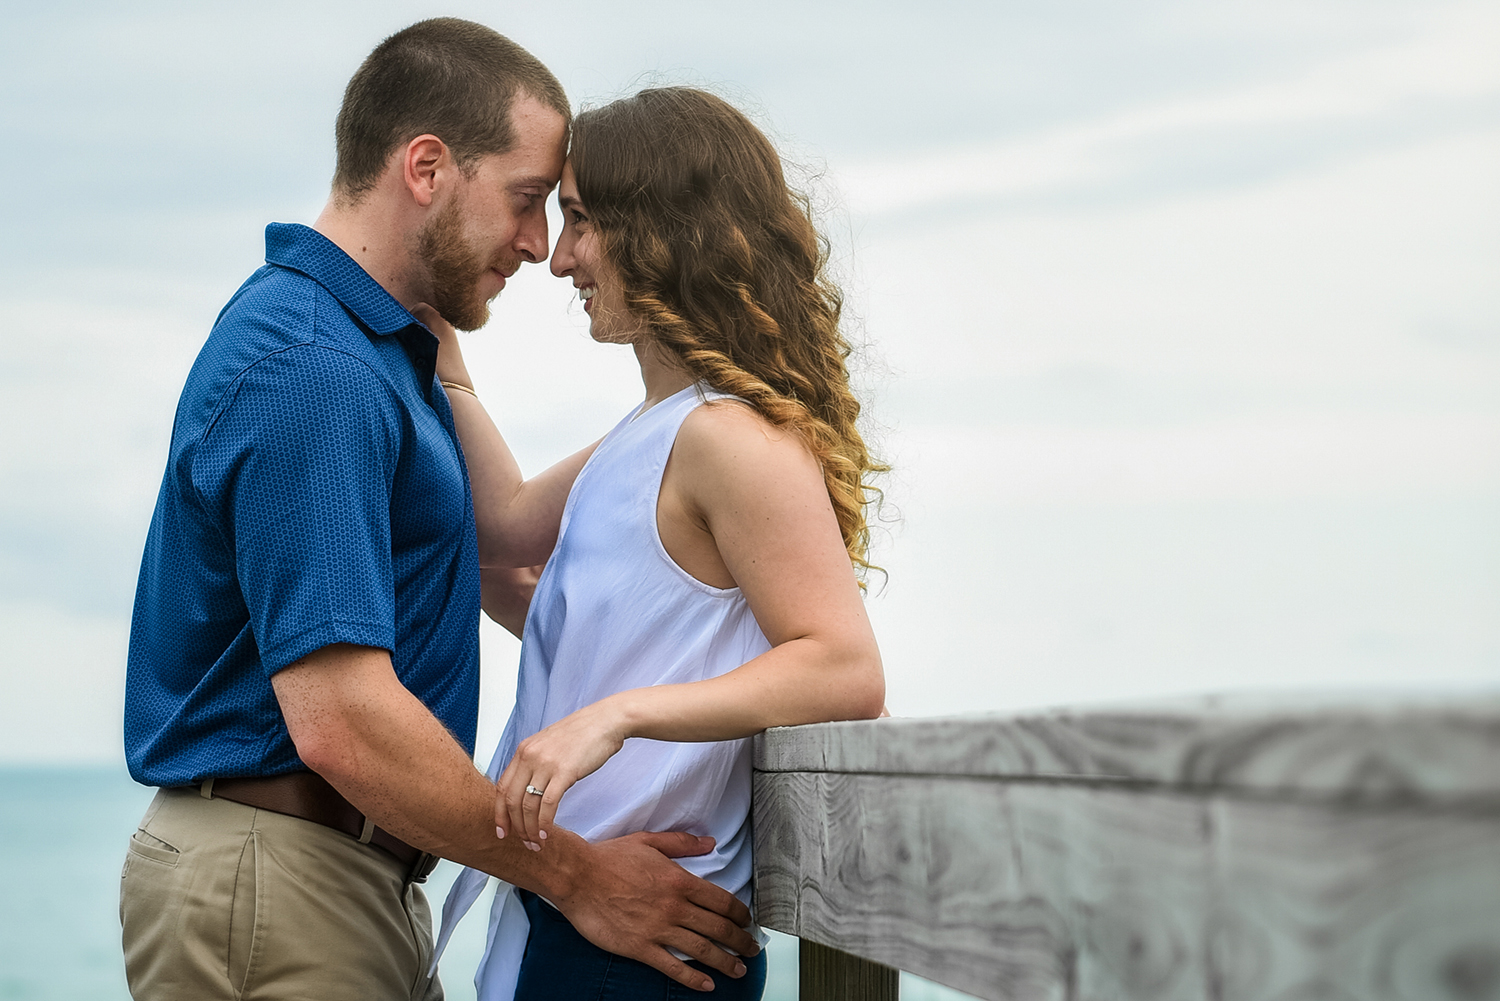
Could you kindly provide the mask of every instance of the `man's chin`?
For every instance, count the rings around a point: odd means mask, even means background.
[[[482,328],[490,318],[490,301],[481,301],[466,303],[461,306],[450,306],[453,315],[440,309],[439,311],[448,322],[458,331],[471,332]]]
[[[487,299],[475,303],[466,314],[465,320],[473,325],[462,326],[455,324],[456,329],[471,332],[485,326],[491,317],[491,306],[494,300],[500,296],[502,290],[498,290]]]

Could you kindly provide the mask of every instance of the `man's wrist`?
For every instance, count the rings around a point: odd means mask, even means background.
[[[544,851],[539,853],[528,853],[537,865],[534,874],[537,885],[535,892],[556,904],[571,898],[585,882],[587,873],[593,864],[594,846],[578,835],[555,826]]]

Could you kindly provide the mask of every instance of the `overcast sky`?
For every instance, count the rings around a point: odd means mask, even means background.
[[[117,760],[124,643],[138,564],[182,379],[220,306],[261,259],[267,220],[312,221],[328,190],[333,120],[346,78],[381,37],[422,16],[450,13],[482,20],[527,46],[555,70],[576,103],[598,103],[652,81],[705,83],[747,107],[773,134],[820,206],[851,296],[873,435],[896,465],[878,556],[891,578],[871,599],[897,714],[947,713],[1236,689],[1500,684],[1500,38],[1500,12],[1492,2],[1024,3],[308,3],[0,5],[0,122],[11,142],[0,209],[0,415],[11,432],[0,439],[0,759]],[[592,344],[568,286],[534,267],[505,292],[488,327],[468,340],[479,388],[530,471],[597,436],[640,397],[631,355]],[[486,628],[484,731],[491,741],[509,708],[516,644]]]

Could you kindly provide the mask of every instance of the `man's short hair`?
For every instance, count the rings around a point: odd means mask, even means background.
[[[515,141],[510,111],[517,94],[527,94],[571,122],[571,114],[566,95],[554,75],[525,49],[486,26],[456,18],[436,18],[418,22],[390,36],[374,49],[348,83],[336,124],[337,162],[333,187],[340,196],[356,202],[375,185],[393,150],[421,134],[433,134],[448,146],[461,171],[469,169],[479,157],[510,151]]]

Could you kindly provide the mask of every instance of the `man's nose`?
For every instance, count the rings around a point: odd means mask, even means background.
[[[539,213],[537,218],[529,219],[523,222],[513,245],[518,254],[525,260],[531,263],[537,263],[547,258],[548,230],[546,216]]]

